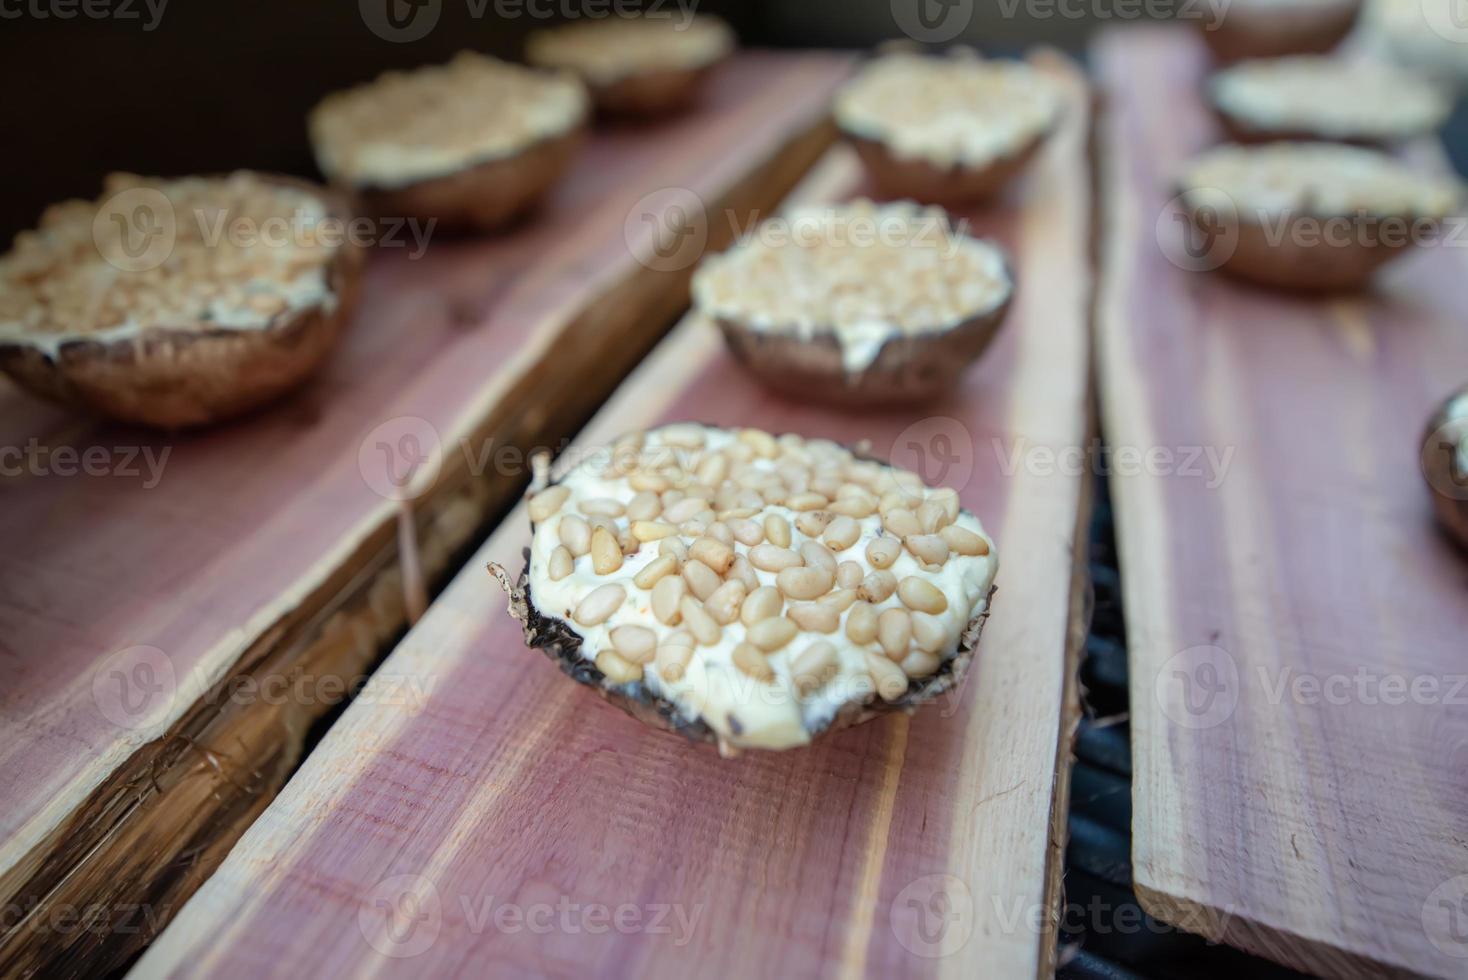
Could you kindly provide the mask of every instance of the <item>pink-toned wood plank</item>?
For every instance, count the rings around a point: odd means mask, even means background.
[[[514,513],[393,654],[373,681],[384,694],[416,681],[432,690],[415,704],[356,703],[142,961],[137,975],[257,976],[263,973],[553,976],[1043,976],[1052,968],[1064,786],[1074,705],[1071,676],[1074,547],[1084,508],[1084,478],[1009,463],[1012,454],[1080,446],[1087,435],[1088,211],[1086,90],[1071,66],[1046,61],[1069,89],[1072,113],[1017,198],[972,221],[1010,246],[1020,273],[1019,297],[1001,337],[956,395],[921,412],[848,416],[775,398],[739,372],[710,325],[690,318],[629,381],[578,441],[588,452],[627,430],[682,417],[871,443],[875,448],[956,487],[998,540],[1002,555],[998,599],[968,683],[946,703],[842,732],[805,750],[721,760],[712,749],[643,727],[569,680],[524,641],[484,563],[492,559],[517,567],[529,534],[523,508]],[[844,198],[860,189],[855,158],[843,147],[798,192],[805,202]],[[593,918],[623,908],[622,926]]]
[[[415,499],[422,537],[437,541],[439,564],[466,541],[487,508],[528,478],[522,466],[493,463],[498,443],[467,440],[559,437],[594,408],[597,390],[605,394],[686,303],[685,272],[645,269],[632,254],[648,230],[633,220],[649,191],[684,187],[714,206],[772,208],[817,152],[829,96],[848,69],[849,58],[836,55],[748,53],[716,75],[705,107],[666,125],[599,130],[572,174],[535,217],[502,238],[435,241],[425,258],[409,259],[406,249],[380,251],[367,277],[361,315],[323,377],[285,404],[238,424],[206,433],[170,436],[104,426],[31,401],[10,388],[0,393],[0,426],[9,466],[0,489],[0,665],[0,897],[28,906],[76,870],[57,863],[56,851],[85,839],[75,822],[80,806],[94,804],[123,821],[161,777],[153,765],[123,777],[142,749],[167,744],[183,718],[216,709],[200,697],[223,676],[309,645],[338,595],[357,589],[371,621],[362,667],[370,661],[372,637],[390,635],[402,621],[401,591],[359,585],[394,564],[393,526],[399,506],[373,489],[381,470],[366,439],[379,425],[411,416],[434,428],[445,446],[445,479]],[[300,705],[263,760],[249,758],[255,745],[207,744],[184,760],[192,770],[242,784],[267,782],[267,765],[289,765],[310,721],[330,705]],[[78,465],[55,451],[94,451],[107,475],[66,475]],[[7,916],[0,934],[0,971],[9,943],[31,928],[24,917]],[[348,622],[330,642],[350,648],[356,640]],[[543,389],[554,407],[530,401],[526,393]],[[119,683],[133,699],[129,709],[112,690]],[[656,200],[657,218],[666,218],[668,201]],[[190,840],[190,862],[206,842]]]
[[[1417,460],[1420,437],[1433,405],[1468,378],[1468,334],[1462,324],[1468,266],[1457,247],[1426,248],[1394,267],[1371,296],[1311,301],[1260,291],[1171,265],[1156,237],[1177,165],[1217,136],[1196,94],[1204,68],[1203,50],[1185,33],[1143,30],[1107,36],[1097,52],[1110,106],[1102,130],[1106,235],[1099,323],[1101,379],[1107,435],[1116,448],[1173,450],[1176,464],[1113,477],[1129,632],[1135,785],[1135,880],[1143,902],[1159,917],[1313,973],[1336,975],[1401,971],[1461,976],[1468,965],[1461,904],[1468,882],[1468,690],[1461,687],[1468,630],[1468,564],[1435,533]],[[1183,454],[1210,449],[1221,463],[1182,468]],[[1417,694],[1392,692],[1402,682],[1420,684]]]

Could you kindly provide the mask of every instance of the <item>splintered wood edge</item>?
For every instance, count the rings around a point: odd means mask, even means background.
[[[335,704],[234,706],[225,692],[243,677],[261,684],[303,672],[322,680],[350,681],[371,670],[385,646],[408,624],[396,530],[398,507],[390,504],[370,521],[370,529],[339,565],[316,568],[307,578],[321,583],[291,600],[217,685],[162,736],[134,753],[18,863],[0,876],[0,898],[28,911],[0,940],[0,975],[59,969],[91,973],[121,967],[166,925],[279,790],[298,762],[311,724]],[[567,324],[541,327],[533,338],[534,360],[518,378],[496,377],[445,442],[457,445],[460,439],[528,448],[559,440],[590,415],[685,306],[691,271],[663,272],[637,266],[629,257],[626,277],[595,298]],[[445,454],[445,468],[431,490],[413,503],[419,563],[426,578],[440,584],[456,556],[519,493],[513,482],[475,479],[463,454]],[[834,126],[822,117],[775,147],[773,155],[743,175],[711,209],[745,215],[776,205],[834,140]],[[128,930],[47,930],[50,909],[123,906],[144,896],[151,914]],[[711,226],[711,249],[740,222]],[[536,406],[555,405],[555,412],[527,411],[526,397],[533,392]],[[580,343],[555,343],[581,332]],[[607,323],[607,310],[615,310],[618,323]]]

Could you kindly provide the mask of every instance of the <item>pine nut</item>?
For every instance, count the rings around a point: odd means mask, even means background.
[[[941,566],[949,559],[949,547],[945,539],[936,534],[921,534],[906,537],[903,542],[906,548],[917,558],[926,564]]]
[[[764,540],[765,534],[763,527],[754,521],[746,519],[730,519],[726,522],[730,528],[735,540],[749,548],[759,544]]]
[[[827,511],[809,511],[798,515],[795,520],[795,526],[800,532],[808,537],[814,538],[819,537],[832,520],[833,515]]]
[[[685,595],[678,604],[682,620],[699,644],[706,646],[712,646],[718,643],[722,634],[722,628],[709,614],[695,598]]]
[[[657,619],[667,625],[677,625],[681,620],[680,604],[687,591],[686,584],[682,577],[670,575],[661,579],[654,585],[651,595],[651,606]]]
[[[571,553],[574,557],[579,558],[589,553],[591,544],[591,529],[584,519],[575,515],[564,515],[559,522],[558,533],[560,541]]]
[[[770,515],[765,518],[764,525],[765,534],[771,543],[781,548],[788,548],[791,543],[791,529],[789,523],[782,515]]]
[[[942,529],[940,535],[953,552],[967,556],[987,556],[990,550],[988,542],[978,534],[956,525],[951,525]]]
[[[806,648],[792,661],[791,670],[797,691],[803,695],[807,695],[827,683],[840,667],[837,652],[832,644],[825,642],[817,642]]]
[[[878,619],[878,640],[883,650],[891,660],[899,660],[904,659],[909,651],[912,632],[912,623],[910,614],[903,608],[889,608],[881,613]]]
[[[724,582],[705,602],[705,609],[713,619],[722,625],[732,624],[738,617],[746,594],[745,584],[736,580]]]
[[[620,569],[624,557],[619,543],[614,534],[603,527],[599,527],[592,533],[591,546],[591,554],[594,572],[599,575],[608,575]]]
[[[631,521],[650,521],[658,517],[661,512],[661,502],[657,495],[648,490],[636,494],[626,506],[626,517]]]
[[[778,616],[783,609],[784,598],[777,588],[765,586],[749,592],[741,607],[740,619],[747,626]]]
[[[785,614],[804,631],[826,634],[835,632],[840,624],[840,614],[836,609],[819,602],[792,604]]]
[[[837,552],[843,551],[853,546],[860,536],[861,529],[853,518],[845,516],[838,516],[827,527],[824,536],[825,543],[832,551]]]
[[[573,611],[572,617],[575,622],[584,626],[593,626],[601,624],[613,615],[626,599],[625,589],[619,584],[607,584],[597,588],[585,596]]]
[[[828,505],[827,510],[835,514],[857,519],[863,519],[869,517],[876,512],[875,503],[865,498],[853,496],[840,498]]]
[[[917,514],[919,522],[925,533],[932,534],[937,532],[952,522],[942,504],[931,499],[922,504],[918,509]]]
[[[717,519],[709,525],[705,533],[709,537],[713,538],[726,545],[732,545],[735,539],[731,530],[727,524]]]
[[[939,527],[946,527],[956,522],[960,512],[960,501],[957,491],[947,487],[934,490],[929,497],[930,502],[938,504],[943,510],[946,520]]]
[[[754,429],[743,429],[738,436],[738,440],[752,448],[757,454],[766,458],[773,459],[779,455],[779,447],[774,437],[768,433]]]
[[[846,623],[846,634],[854,643],[865,644],[873,642],[877,639],[878,625],[878,614],[873,606],[865,602],[859,602],[851,607]]]
[[[890,598],[897,588],[897,579],[890,571],[878,570],[867,575],[858,591],[859,597],[875,604],[879,604]]]
[[[748,676],[762,683],[771,683],[775,678],[775,674],[764,654],[754,646],[748,643],[739,643],[732,652],[732,660],[736,667]]]
[[[900,664],[903,671],[911,678],[924,678],[936,673],[941,663],[939,657],[934,653],[922,650],[913,650]]]
[[[785,646],[798,634],[797,625],[789,619],[781,617],[762,620],[747,628],[747,639],[753,644],[766,652],[773,652]]]
[[[696,471],[696,476],[701,483],[714,487],[721,486],[727,477],[729,465],[727,457],[721,454],[715,454],[707,457],[700,463]]]
[[[664,427],[656,431],[659,441],[665,445],[691,449],[698,449],[704,447],[706,440],[706,433],[703,426],[691,423],[676,423]]]
[[[695,559],[691,559],[683,565],[682,574],[689,587],[690,591],[701,601],[705,600],[723,584],[720,576],[705,564]]]
[[[922,533],[922,528],[913,512],[904,508],[897,508],[887,513],[883,519],[884,528],[889,532],[899,538],[904,538]]]
[[[786,500],[785,505],[791,510],[799,512],[813,511],[825,508],[830,501],[822,494],[812,491],[807,491],[793,494]]]
[[[539,523],[548,519],[558,512],[569,496],[570,492],[569,487],[562,485],[558,485],[546,489],[532,497],[528,505],[529,516],[532,522]]]
[[[611,498],[593,498],[581,502],[578,509],[587,516],[597,516],[613,518],[623,517],[626,507],[620,502]]]
[[[776,583],[780,591],[789,598],[800,600],[813,600],[830,591],[834,583],[834,576],[832,572],[819,566],[785,568],[777,574]]]
[[[631,663],[611,649],[605,649],[598,652],[595,659],[596,666],[611,683],[618,686],[633,683],[642,679],[644,670],[640,664]]]
[[[630,530],[633,537],[642,542],[651,542],[670,537],[678,533],[676,527],[668,523],[651,521],[637,521],[632,523]]]
[[[737,580],[744,584],[747,592],[751,592],[760,587],[759,578],[745,556],[740,555],[735,558],[725,578]]]
[[[636,625],[622,625],[610,630],[610,638],[619,655],[631,663],[644,664],[651,662],[655,655],[657,644],[657,636],[652,629]]]
[[[828,548],[818,542],[809,541],[802,544],[800,554],[807,565],[814,567],[820,567],[830,572],[834,578],[838,565],[835,557]]]
[[[721,576],[728,570],[734,559],[735,553],[729,545],[713,537],[700,537],[693,541],[689,548],[690,558],[700,561]]]
[[[681,524],[694,518],[704,511],[710,509],[708,500],[701,497],[686,497],[669,506],[665,506],[664,519],[673,524]]]
[[[900,666],[892,661],[874,653],[866,652],[867,665],[879,697],[886,701],[895,701],[907,692],[909,679]]]
[[[661,556],[650,562],[637,572],[633,580],[635,585],[646,590],[650,590],[663,578],[669,575],[676,574],[679,570],[679,564],[676,558],[669,556]]]
[[[931,653],[937,653],[942,651],[947,642],[947,631],[940,619],[935,616],[922,612],[913,612],[912,616],[913,628],[913,640],[919,650]]]
[[[890,567],[901,553],[902,547],[901,542],[894,538],[883,536],[875,539],[868,544],[866,551],[867,558],[876,569],[885,569]]]
[[[851,607],[858,597],[855,589],[840,589],[830,593],[818,600],[820,604],[830,607],[840,613]]]
[[[777,573],[803,564],[801,557],[789,549],[772,544],[768,543],[756,546],[748,551],[748,559],[755,568],[765,571]]]
[[[688,559],[688,550],[687,545],[682,539],[675,536],[670,536],[660,540],[659,547],[659,556],[673,556],[681,563]]]
[[[548,562],[548,575],[552,581],[559,581],[570,575],[574,569],[574,559],[569,550],[562,546],[558,546],[553,550]]]
[[[655,473],[644,471],[639,471],[631,474],[628,478],[629,486],[634,490],[640,492],[645,491],[660,494],[669,490],[671,486],[670,482],[664,477]]]
[[[656,655],[656,665],[661,678],[670,683],[675,683],[681,680],[692,657],[694,642],[692,635],[681,631],[668,639],[658,647]],[[686,644],[674,640],[686,639]]]
[[[837,585],[844,589],[854,589],[859,587],[864,577],[863,567],[859,563],[852,561],[842,561],[837,568],[836,579]]]
[[[942,591],[927,580],[914,576],[907,576],[899,583],[897,591],[900,599],[909,608],[932,614],[940,614],[948,608],[948,601]]]

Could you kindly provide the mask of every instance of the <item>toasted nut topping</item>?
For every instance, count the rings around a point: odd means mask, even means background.
[[[759,455],[766,458],[775,459],[779,454],[779,447],[774,437],[764,431],[752,429],[745,429],[739,433],[738,440],[749,446]]]
[[[908,576],[901,580],[897,589],[898,595],[903,604],[912,609],[932,614],[941,613],[947,609],[948,601],[943,592],[927,580],[914,576]]]
[[[871,573],[866,576],[857,592],[860,598],[875,604],[879,604],[890,598],[897,588],[897,579],[890,571],[880,570]]]
[[[591,544],[591,527],[585,520],[575,515],[566,515],[560,521],[558,530],[560,541],[571,553],[575,557],[579,558],[589,553]]]
[[[683,577],[688,584],[690,591],[701,601],[707,600],[722,584],[722,578],[705,564],[695,559],[691,559],[683,566],[682,573]]]
[[[933,534],[907,536],[904,540],[904,545],[916,558],[927,564],[940,566],[949,559],[949,547],[947,543],[940,535]]]
[[[571,574],[574,568],[574,559],[569,551],[563,546],[557,546],[553,551],[548,562],[548,574],[553,581],[559,581]]]
[[[689,548],[690,557],[705,564],[716,573],[722,575],[727,572],[735,557],[735,553],[729,545],[713,537],[700,537],[693,541]]]
[[[989,546],[987,541],[979,535],[962,527],[952,525],[942,529],[939,533],[952,551],[958,554],[968,556],[985,556],[989,554]]]
[[[906,655],[910,646],[912,630],[912,620],[907,610],[898,608],[889,608],[881,613],[878,618],[878,640],[884,652],[893,660],[902,660]]]
[[[779,615],[784,605],[784,598],[776,587],[766,586],[757,588],[749,593],[741,608],[740,619],[747,626]]]
[[[777,574],[777,586],[782,593],[791,599],[804,600],[813,600],[829,592],[834,584],[834,575],[831,571],[819,566],[785,568]]]
[[[819,510],[826,507],[829,501],[823,494],[811,491],[791,495],[786,501],[786,506],[791,510],[799,512]]]
[[[555,515],[564,504],[570,493],[569,488],[563,485],[557,485],[542,491],[534,496],[527,505],[530,518],[533,522],[540,523]]]
[[[849,608],[857,600],[857,592],[853,589],[840,589],[830,593],[817,601],[821,604],[829,607],[840,613]]]
[[[732,660],[736,667],[744,673],[754,679],[763,683],[771,683],[775,678],[775,674],[763,652],[750,643],[739,643],[732,652]]]
[[[657,619],[667,625],[673,626],[681,622],[680,606],[687,590],[686,583],[682,577],[669,575],[659,580],[652,589],[651,606]]]
[[[751,592],[760,587],[760,582],[753,568],[744,556],[740,555],[736,557],[725,578],[740,580],[745,586],[747,592]]]
[[[747,635],[749,642],[767,652],[774,652],[789,643],[799,633],[796,624],[787,618],[774,618],[763,620],[748,628]]]
[[[648,563],[633,577],[634,584],[643,589],[652,589],[657,582],[666,576],[678,573],[679,567],[677,559],[671,556],[661,556]]]
[[[704,427],[694,424],[677,424],[664,427],[660,432],[661,440],[665,445],[691,449],[700,449],[705,445],[707,436]]]
[[[817,642],[806,648],[792,661],[791,670],[796,689],[802,695],[807,695],[821,687],[833,677],[839,668],[838,655],[835,646],[826,642]]]
[[[661,512],[661,502],[658,496],[650,491],[643,491],[635,495],[626,507],[626,517],[633,522],[642,521],[650,521],[658,517]]]
[[[701,513],[710,509],[708,501],[701,497],[686,497],[671,505],[665,507],[664,518],[668,521],[675,524],[681,524],[694,518]]]
[[[906,693],[909,683],[908,677],[897,663],[874,653],[868,652],[865,657],[878,696],[887,701],[895,701]]]
[[[792,620],[804,631],[826,634],[835,632],[840,624],[840,613],[835,609],[820,602],[792,604],[786,614]]]
[[[870,516],[877,511],[875,501],[865,497],[856,497],[841,497],[829,505],[827,510],[834,514],[845,516],[857,519],[863,519]]]
[[[682,679],[693,654],[694,640],[691,634],[679,631],[657,648],[656,665],[660,676],[668,682],[676,683]]]
[[[724,582],[705,602],[705,609],[716,621],[723,625],[729,625],[737,619],[746,595],[746,588],[742,582],[735,580]]]
[[[746,519],[731,519],[726,522],[729,526],[735,539],[747,547],[752,547],[759,544],[764,540],[765,532],[762,526],[754,521]]]
[[[901,668],[910,677],[916,679],[930,676],[937,671],[941,663],[940,658],[932,652],[921,650],[913,650],[901,663]]]
[[[653,660],[657,645],[657,637],[652,629],[636,625],[622,625],[611,630],[610,637],[618,654],[630,663],[645,664]]]
[[[628,478],[629,486],[636,491],[645,491],[660,494],[669,490],[671,485],[666,478],[658,474],[645,471],[635,471]]]
[[[800,514],[795,518],[795,528],[808,537],[815,538],[820,536],[833,518],[832,514],[828,511],[811,511]]]
[[[853,518],[845,516],[838,516],[828,525],[824,537],[824,542],[832,551],[837,552],[843,551],[853,546],[860,537],[860,527]]]
[[[855,644],[866,644],[876,641],[878,630],[878,615],[871,603],[859,602],[851,607],[846,623],[846,634]]]
[[[900,555],[903,546],[899,540],[883,536],[875,539],[869,543],[866,550],[867,558],[876,569],[885,569],[890,567]]]
[[[899,538],[904,538],[922,533],[922,528],[916,517],[911,511],[904,508],[898,508],[886,513],[883,519],[884,526],[887,531]]]
[[[650,542],[672,537],[678,533],[676,527],[668,523],[647,521],[636,521],[631,526],[631,534],[638,540],[644,542]]]
[[[765,518],[764,525],[765,533],[771,543],[781,548],[789,548],[791,541],[791,529],[787,520],[779,515],[770,515]]]
[[[624,558],[620,545],[615,536],[604,527],[598,527],[592,532],[591,551],[594,572],[599,575],[608,575],[620,569]]]
[[[932,653],[940,653],[947,641],[947,632],[941,621],[933,615],[922,612],[912,612],[913,630],[913,641],[920,650]]]
[[[803,564],[801,557],[791,550],[769,543],[756,546],[748,551],[748,559],[755,568],[770,572],[779,572],[786,569],[797,567]]]
[[[687,544],[677,537],[668,537],[659,540],[659,556],[673,556],[681,563],[687,560],[688,556]]]
[[[928,534],[935,533],[952,522],[941,503],[929,499],[918,508],[917,515],[920,524],[924,532]]]
[[[800,553],[805,563],[812,567],[820,567],[830,572],[834,579],[837,569],[837,562],[833,554],[823,545],[818,542],[810,541],[801,544]]]
[[[864,577],[863,567],[859,563],[852,561],[844,561],[838,565],[836,575],[836,582],[842,589],[854,589],[859,587]]]
[[[604,622],[613,615],[626,599],[626,591],[621,585],[607,584],[597,588],[585,596],[577,606],[572,615],[573,621],[584,626],[594,626]]]
[[[722,633],[721,627],[692,596],[684,596],[680,602],[679,607],[683,622],[700,645],[712,646],[718,643]]]
[[[610,498],[594,498],[581,501],[579,507],[582,513],[588,516],[598,516],[614,518],[624,516],[625,508],[621,502]]]
[[[639,664],[630,663],[611,649],[605,649],[598,652],[595,659],[596,667],[615,685],[629,684],[641,680],[643,676],[643,667]]]

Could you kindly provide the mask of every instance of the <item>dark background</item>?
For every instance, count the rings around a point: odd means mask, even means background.
[[[517,59],[526,33],[565,18],[566,11],[608,10],[613,0],[442,0],[438,24],[423,39],[407,43],[386,42],[368,29],[356,0],[168,0],[151,32],[145,0],[0,0],[0,131],[8,135],[10,178],[0,202],[0,242],[6,247],[17,231],[34,225],[45,205],[70,197],[96,197],[104,174],[119,169],[150,175],[220,172],[243,167],[315,176],[303,122],[309,109],[325,93],[372,77],[384,70],[442,61],[464,47]],[[891,4],[940,0],[696,0],[695,9],[729,19],[747,46],[866,47],[901,35]],[[957,0],[974,3],[973,18],[960,40],[993,50],[1011,50],[1040,39],[1077,50],[1090,26],[1072,13],[1036,17],[1009,0]],[[82,3],[111,6],[107,17],[86,16]],[[674,0],[665,0],[663,11],[678,13]],[[73,17],[57,17],[70,6]]]

